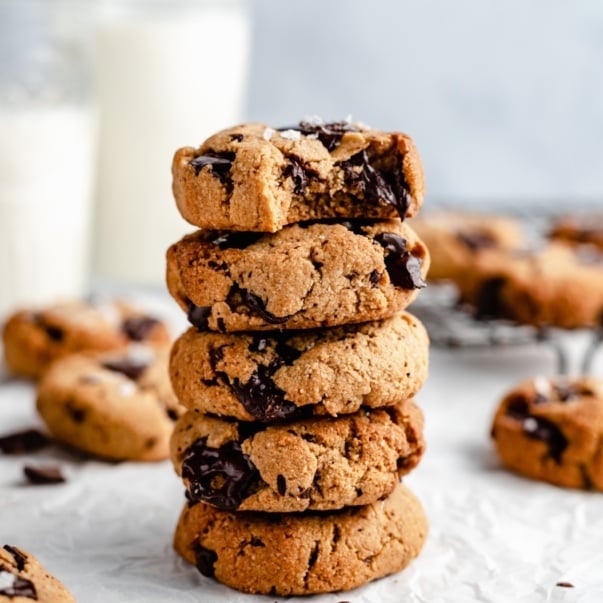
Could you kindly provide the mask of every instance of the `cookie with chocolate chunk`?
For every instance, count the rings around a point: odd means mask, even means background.
[[[503,464],[513,471],[533,479],[541,480],[565,487],[603,490],[603,380],[587,378],[576,379],[562,378],[547,379],[539,377],[520,384],[506,395],[499,406],[493,422],[492,435],[499,456]]]
[[[69,301],[38,309],[22,310],[9,317],[3,329],[4,354],[7,367],[14,374],[29,378],[38,379],[56,359],[80,352],[124,349],[132,342],[163,346],[169,342],[170,336],[165,324],[145,311],[130,304],[118,301],[87,302],[81,301]]]
[[[174,542],[176,551],[203,574],[242,592],[268,594],[272,596],[304,595],[353,589],[371,581],[402,570],[420,553],[428,532],[428,523],[421,504],[408,488],[400,483],[387,498],[366,506],[325,513],[284,514],[238,513],[223,511],[202,503],[183,508],[177,527]]]
[[[429,249],[431,257],[429,280],[433,281],[450,280],[455,282],[463,278],[465,273],[471,270],[476,257],[485,249],[516,249],[525,244],[520,222],[509,216],[448,211],[441,210],[425,214],[413,221],[413,227]]]
[[[412,139],[405,134],[383,132],[350,122],[325,123],[319,120],[311,120],[287,129],[274,129],[259,123],[237,126],[213,135],[198,148],[187,147],[177,150],[172,163],[173,191],[179,211],[186,220],[202,229],[215,229],[274,232],[291,223],[326,218],[374,218],[411,217],[418,213],[424,194],[423,170],[420,158]]]
[[[37,601],[41,603],[75,603],[75,599],[63,584],[48,572],[34,556],[15,546],[5,545],[0,549],[0,603],[12,603],[32,601]]]
[[[197,231],[171,246],[167,254],[167,283],[171,294],[188,314],[190,322],[201,330],[226,331],[314,328],[375,320],[390,316],[409,305],[422,287],[429,265],[429,255],[426,247],[409,226],[397,220],[380,221],[314,222],[290,225],[273,234]]]
[[[413,401],[409,400],[385,409],[375,409],[335,418],[315,418],[270,425],[222,420],[193,411],[188,412],[177,421],[171,443],[171,457],[177,473],[184,479],[190,504],[204,502],[225,510],[250,510],[272,512],[293,512],[309,510],[326,510],[369,504],[390,493],[400,477],[413,469],[418,463],[423,453],[423,414]]]
[[[389,319],[328,329],[278,332],[223,334],[191,328],[176,340],[171,352],[170,373],[173,387],[181,403],[188,408],[216,415],[233,417],[245,421],[276,422],[305,414],[328,415],[334,416],[356,412],[362,407],[377,407],[390,406],[413,396],[421,389],[427,377],[428,367],[428,338],[424,326],[409,313],[403,312]]]
[[[40,382],[37,397],[37,409],[54,438],[77,449],[105,459],[150,461],[167,458],[169,454],[169,440],[174,423],[183,411],[174,394],[169,381],[167,350],[155,350],[149,347],[131,346],[127,351],[106,353],[98,356],[74,355],[55,362]]]
[[[462,301],[470,306],[479,318],[500,318],[538,327],[580,328],[600,326],[603,322],[603,255],[593,248],[585,249],[577,248],[561,243],[552,243],[538,251],[518,251],[486,250],[476,259],[472,271],[467,271],[460,285]]]

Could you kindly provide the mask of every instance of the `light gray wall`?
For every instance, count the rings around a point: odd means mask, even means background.
[[[430,195],[436,198],[458,198],[479,203],[482,199],[589,200],[602,205],[603,193],[603,3],[598,0],[288,0],[251,0],[255,36],[246,117],[277,125],[294,123],[304,116],[317,113],[327,119],[339,119],[348,115],[379,128],[405,130],[415,138],[424,159]]]

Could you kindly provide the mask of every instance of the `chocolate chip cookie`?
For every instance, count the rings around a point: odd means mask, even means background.
[[[460,287],[462,301],[471,306],[478,317],[508,319],[519,323],[542,327],[579,328],[600,326],[603,318],[603,253],[598,253],[592,248],[586,250],[559,243],[553,243],[540,250],[527,252],[494,250],[485,251],[476,259],[473,269],[466,274]]]
[[[78,352],[123,349],[133,342],[155,345],[166,345],[170,339],[168,330],[164,323],[142,310],[124,302],[98,302],[70,301],[39,309],[19,311],[9,318],[3,329],[3,338],[5,361],[10,371],[19,376],[38,379],[54,360]]]
[[[314,222],[287,226],[275,234],[198,231],[171,246],[167,254],[167,283],[171,294],[188,314],[189,321],[200,330],[228,331],[312,328],[362,322],[390,316],[409,305],[422,287],[429,265],[427,248],[409,227],[398,220],[382,221]]]
[[[202,503],[184,507],[177,526],[174,544],[176,551],[203,574],[244,592],[268,594],[272,596],[304,595],[352,589],[368,582],[399,571],[405,567],[420,553],[428,531],[428,523],[421,504],[410,491],[400,483],[387,498],[370,505],[326,513],[285,514],[235,513],[219,510]]]
[[[186,147],[177,151],[172,163],[173,191],[179,211],[186,220],[202,229],[275,232],[287,224],[301,221],[330,218],[372,218],[411,217],[417,213],[423,201],[424,191],[423,169],[419,155],[411,138],[404,134],[382,132],[349,122],[325,123],[319,120],[310,120],[290,128],[274,129],[262,124],[241,125],[215,134],[198,148]]]
[[[127,351],[112,352],[97,356],[73,355],[55,362],[40,382],[37,397],[37,409],[52,435],[58,440],[84,452],[107,459],[148,461],[164,459],[169,456],[169,440],[175,421],[183,411],[171,388],[167,369],[168,355],[166,350],[156,351],[149,347],[131,346]]]
[[[409,313],[403,312],[391,318],[378,321],[319,330],[225,334],[189,329],[173,345],[170,363],[170,374],[174,390],[181,403],[188,408],[215,415],[228,416],[247,421],[273,422],[295,417],[305,413],[334,416],[356,412],[361,406],[374,408],[392,405],[414,396],[424,384],[428,370],[428,337],[422,324]]]
[[[520,222],[509,216],[448,211],[436,211],[424,215],[413,221],[413,227],[429,249],[431,257],[429,280],[434,281],[446,280],[459,281],[473,265],[476,256],[486,249],[500,248],[505,249],[516,249],[525,244]]]
[[[177,422],[171,444],[171,454],[175,469],[183,478],[190,504],[205,502],[223,510],[285,512],[338,509],[344,506],[369,504],[391,492],[399,478],[417,465],[423,453],[423,414],[413,401],[409,400],[385,409],[375,409],[335,418],[306,419],[290,423],[269,425],[222,420],[193,411],[186,412]]]
[[[38,601],[42,603],[75,603],[75,600],[66,587],[53,576],[49,574],[34,556],[15,546],[5,545],[0,550],[0,603],[15,603],[31,601]]]
[[[528,477],[566,487],[603,490],[603,379],[570,379],[562,378],[548,379],[540,377],[520,384],[505,396],[496,412],[492,429],[492,436],[502,463],[511,470]]]

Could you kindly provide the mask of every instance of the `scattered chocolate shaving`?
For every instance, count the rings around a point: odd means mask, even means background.
[[[133,316],[126,319],[122,322],[122,330],[130,340],[140,342],[146,340],[159,322],[157,319],[149,316]]]
[[[556,585],[557,587],[568,588],[574,588],[574,586],[572,583],[564,581],[560,582],[557,582]]]
[[[59,466],[50,466],[36,467],[28,465],[24,467],[24,473],[31,484],[40,485],[62,483],[66,481]]]
[[[5,454],[22,454],[35,451],[50,445],[50,439],[46,435],[39,431],[34,429],[30,429],[24,431],[18,432],[0,437],[0,450]]]

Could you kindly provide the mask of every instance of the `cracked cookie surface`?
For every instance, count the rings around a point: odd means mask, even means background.
[[[497,411],[493,422],[492,435],[499,457],[504,465],[515,472],[534,479],[546,481],[564,487],[603,490],[603,379],[575,379],[563,378],[549,379],[539,377],[519,385],[505,396]]]
[[[56,359],[79,352],[125,349],[130,343],[142,343],[161,346],[167,344],[170,339],[169,331],[164,323],[139,308],[120,301],[101,301],[97,303],[80,301],[69,301],[43,308],[19,311],[8,318],[3,330],[4,353],[7,366],[11,372],[17,375],[36,379],[40,377]]]
[[[171,444],[171,456],[176,471],[184,480],[189,501],[193,503],[205,502],[224,510],[280,512],[339,509],[345,506],[369,504],[390,493],[400,477],[413,469],[419,462],[424,450],[422,412],[411,399],[386,409],[374,409],[336,418],[307,419],[283,424],[271,425],[220,420],[194,411],[187,412],[177,422]]]
[[[272,422],[293,418],[302,413],[334,416],[356,412],[363,406],[372,408],[392,405],[414,396],[424,384],[428,370],[428,338],[424,326],[411,314],[403,312],[393,317],[379,321],[320,330],[253,333],[217,333],[190,328],[173,345],[170,362],[170,374],[175,393],[185,407],[207,413],[250,421]]]
[[[227,331],[311,328],[363,322],[388,317],[409,305],[423,286],[429,265],[428,250],[411,228],[398,220],[380,221],[315,222],[291,225],[274,234],[229,233],[210,231],[197,231],[171,246],[167,254],[167,282],[170,293],[187,313],[191,323],[202,330]]]
[[[411,217],[418,213],[424,194],[424,180],[421,160],[412,139],[405,134],[377,131],[358,124],[339,122],[328,124],[318,121],[307,121],[291,128],[278,130],[257,123],[237,126],[213,135],[198,148],[186,147],[176,151],[172,165],[173,191],[179,211],[186,220],[200,228],[276,232],[286,224],[314,219],[335,218],[374,218]]]
[[[42,603],[75,603],[75,599],[63,584],[48,572],[34,556],[15,546],[5,545],[0,548],[0,603],[24,603],[34,601]]]
[[[37,399],[37,409],[52,435],[58,440],[84,452],[107,459],[148,461],[164,459],[169,456],[169,440],[176,420],[184,410],[178,403],[170,384],[168,372],[168,351],[134,346],[124,352],[112,352],[95,356],[75,355],[60,360],[53,364],[39,384]]]
[[[402,570],[420,553],[428,531],[428,523],[421,504],[408,488],[400,483],[386,499],[370,505],[328,513],[282,514],[278,516],[256,513],[234,513],[218,510],[202,503],[183,509],[176,531],[174,543],[176,551],[203,574],[244,592],[286,596],[349,590],[371,581]]]

